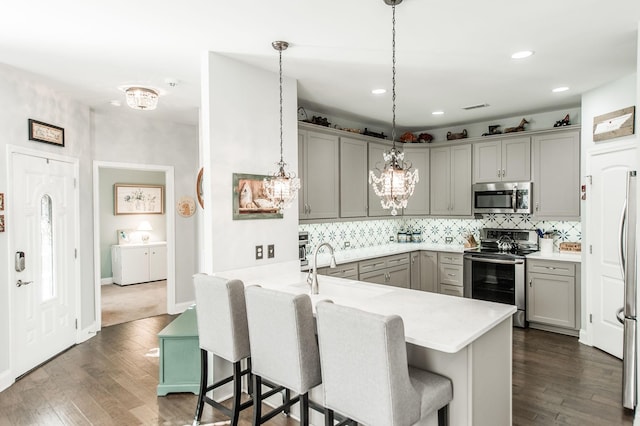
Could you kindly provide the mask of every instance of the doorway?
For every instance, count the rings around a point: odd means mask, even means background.
[[[94,230],[95,252],[96,316],[97,329],[107,326],[171,312],[175,304],[174,225],[173,166],[168,166],[124,163],[94,162]],[[164,206],[161,214],[143,213],[133,213],[118,214],[114,211],[115,201],[114,187],[116,183],[147,187],[163,186]]]

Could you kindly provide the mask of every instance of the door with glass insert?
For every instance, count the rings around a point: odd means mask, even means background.
[[[11,272],[12,318],[12,368],[15,378],[71,346],[75,343],[76,323],[76,293],[78,284],[76,266],[76,195],[74,186],[75,168],[74,163],[12,153],[12,190],[9,209],[11,213],[7,226],[11,236],[11,250],[15,261]]]

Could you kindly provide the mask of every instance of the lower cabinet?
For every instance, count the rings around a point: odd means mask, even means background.
[[[112,255],[112,267],[113,283],[120,285],[124,285],[161,280],[167,279],[167,250],[165,242],[155,242],[157,243],[122,245],[113,245],[111,253]]]
[[[399,287],[410,288],[411,277],[410,262],[410,254],[397,255],[382,257],[359,262],[359,280],[372,283],[389,285]]]
[[[412,259],[412,272],[411,289],[432,292],[438,292],[438,267],[437,252],[422,251],[411,253],[417,255],[416,266],[417,271],[414,275],[414,269],[413,256]]]
[[[324,267],[318,269],[318,274],[335,277],[342,278],[358,280],[359,276],[359,268],[358,262],[350,262],[352,263],[339,264],[336,268]]]
[[[527,259],[527,298],[526,315],[531,327],[547,329],[577,336],[580,326],[580,294],[579,290],[580,284],[579,268],[576,263]]]
[[[463,257],[462,253],[456,253],[440,252],[438,255],[438,293],[462,297],[464,294],[463,287]]]

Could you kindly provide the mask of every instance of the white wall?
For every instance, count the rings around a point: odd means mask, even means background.
[[[297,245],[298,213],[296,206],[286,210],[282,219],[232,220],[232,173],[269,174],[276,170],[276,163],[279,159],[279,136],[278,75],[228,58],[210,51],[203,59],[203,86],[201,120],[203,140],[201,150],[204,155],[205,179],[204,190],[205,202],[203,262],[200,268],[204,273],[294,260],[298,260]],[[290,170],[297,171],[297,96],[296,81],[285,77],[283,90],[284,158]],[[254,260],[255,245],[263,245],[266,253],[266,244],[275,244],[275,259]]]

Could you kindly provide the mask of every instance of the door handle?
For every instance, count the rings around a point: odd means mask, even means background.
[[[21,287],[25,285],[27,285],[33,283],[33,281],[28,281],[24,282],[20,279],[19,279],[16,284],[17,287]]]
[[[621,269],[623,280],[625,276],[626,267],[625,242],[625,227],[627,207],[627,200],[625,199],[622,210],[621,215],[619,230],[619,244],[620,242],[619,250],[619,254],[621,262]]]

